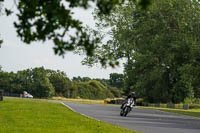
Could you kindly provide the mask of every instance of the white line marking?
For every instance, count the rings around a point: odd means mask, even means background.
[[[78,112],[73,109],[69,106],[63,103],[63,102],[59,102],[68,108],[72,111],[86,117],[90,119],[96,120],[99,121],[101,121],[92,117],[90,117],[84,114]]]

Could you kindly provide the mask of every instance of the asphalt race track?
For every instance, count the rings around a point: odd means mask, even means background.
[[[122,117],[119,115],[120,111],[120,106],[104,105],[89,104],[69,103],[63,103],[77,112],[104,122],[110,123],[122,126],[126,128],[132,129],[138,131],[142,133],[200,133],[200,119],[198,118],[191,117],[182,115],[176,115],[171,113],[154,110],[148,109],[143,109],[135,108],[126,116],[128,117]]]

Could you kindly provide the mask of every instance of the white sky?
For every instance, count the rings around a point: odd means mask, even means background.
[[[22,70],[30,68],[38,67],[43,66],[47,69],[60,70],[64,71],[70,78],[78,76],[85,77],[85,76],[93,78],[109,78],[109,74],[114,72],[118,73],[122,73],[124,68],[120,67],[113,69],[111,68],[103,69],[102,70],[100,65],[97,67],[95,66],[91,68],[86,66],[81,65],[81,60],[84,58],[82,57],[69,52],[66,54],[64,60],[62,57],[55,55],[54,54],[52,47],[53,47],[53,43],[51,42],[47,42],[43,43],[39,42],[33,43],[31,45],[27,45],[23,43],[17,35],[15,29],[13,25],[13,21],[17,18],[13,15],[7,18],[4,14],[4,16],[0,16],[0,38],[3,39],[4,43],[3,43],[1,48],[0,49],[0,64],[3,68],[4,72],[5,71],[11,72],[9,71],[17,72],[18,70]],[[83,25],[89,25],[90,27],[94,27],[95,23],[93,19],[92,14],[93,9],[90,9],[86,11],[81,9],[77,9],[73,11],[75,12],[74,17],[80,20],[85,24]],[[11,8],[13,4],[13,0],[8,0],[10,1],[6,1],[6,6]]]

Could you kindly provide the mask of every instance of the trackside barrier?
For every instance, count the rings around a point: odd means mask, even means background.
[[[155,107],[160,107],[160,104],[155,104]]]
[[[189,105],[187,104],[183,104],[183,109],[189,109]]]
[[[189,104],[171,104],[173,103],[165,104],[158,104],[160,103],[154,104],[150,104],[142,103],[138,103],[135,105],[140,106],[155,107],[165,108],[180,109],[189,109],[189,107],[190,109]],[[104,103],[107,104],[122,104],[124,101],[124,99],[104,99]]]
[[[189,105],[187,104],[173,104],[169,103],[171,104],[149,104],[146,106],[151,107],[157,107],[166,108],[179,109],[189,109]]]
[[[167,104],[160,104],[160,107],[163,108],[167,108]]]
[[[3,93],[3,96],[14,97],[22,97],[22,95],[21,94],[11,93]]]
[[[169,103],[171,104],[147,104],[148,107],[157,107],[166,108],[179,109],[189,109],[189,105],[187,104],[173,104]],[[144,104],[144,106],[145,106],[145,105]]]
[[[167,108],[175,108],[175,105],[173,104],[167,104]]]
[[[120,98],[118,99],[104,99],[104,104],[122,104],[124,101],[125,100]]]

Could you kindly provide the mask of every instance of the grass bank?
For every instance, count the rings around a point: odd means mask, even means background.
[[[104,104],[104,100],[97,100],[83,99],[74,99],[70,98],[58,97],[52,97],[51,100],[63,101],[68,102],[75,102],[82,103],[95,104]]]
[[[52,102],[48,102],[44,100],[25,99],[17,98],[4,98],[4,102],[0,102],[0,133],[28,133],[26,132],[33,133],[136,133],[134,132],[121,127],[105,123],[90,119],[73,112],[67,108],[63,105],[59,103]]]
[[[140,108],[147,108],[154,109],[158,110],[165,111],[178,114],[186,115],[196,117],[200,117],[200,109],[190,109],[186,110],[182,109],[176,109],[164,108],[150,107],[137,107]]]

